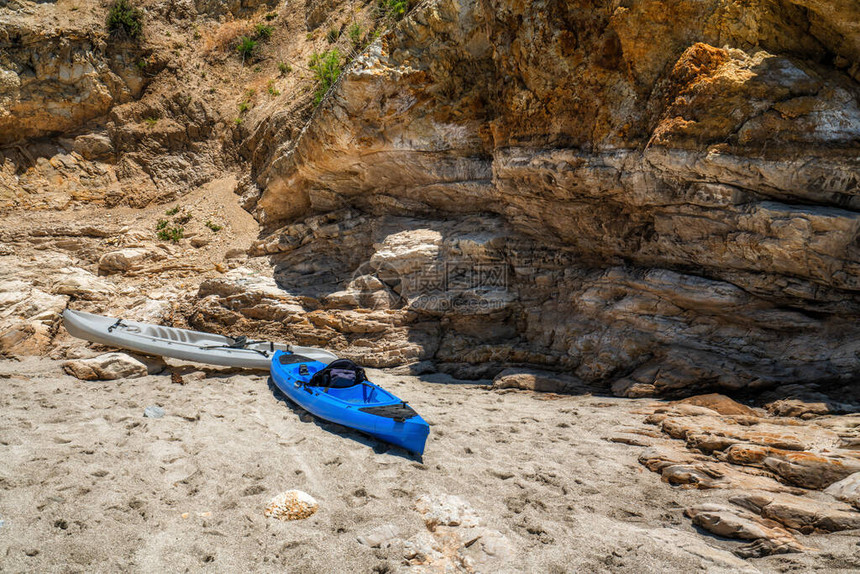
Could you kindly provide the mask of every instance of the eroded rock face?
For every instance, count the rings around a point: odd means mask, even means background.
[[[84,31],[43,29],[25,24],[14,16],[4,15],[0,21],[3,31],[0,35],[0,47],[4,55],[0,59],[0,145],[34,137],[64,133],[80,127],[90,120],[105,115],[112,106],[138,97],[146,84],[142,69],[138,64],[146,56],[134,46],[116,47],[117,42],[108,42],[104,36]]]
[[[693,388],[763,388],[797,381],[852,380],[860,374],[858,321],[860,277],[860,115],[855,38],[847,21],[859,21],[860,8],[849,2],[755,2],[742,13],[731,3],[635,1],[624,7],[596,0],[586,8],[566,3],[438,0],[425,4],[357,59],[316,115],[293,150],[257,165],[257,183],[264,189],[257,212],[270,231],[251,253],[272,256],[279,286],[338,313],[376,307],[408,312],[403,328],[422,332],[417,359],[433,359],[461,376],[493,376],[512,363],[564,371],[627,396],[686,394]],[[425,281],[437,270],[455,268],[455,280],[480,265],[503,273],[504,282],[443,289],[428,299]],[[364,355],[384,356],[385,347],[365,340]],[[428,338],[428,321],[443,327]]]

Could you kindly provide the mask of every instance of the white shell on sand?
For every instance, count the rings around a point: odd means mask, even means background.
[[[307,518],[312,515],[317,511],[319,506],[317,501],[310,495],[304,492],[296,490],[290,490],[279,494],[270,500],[265,509],[264,513],[267,517],[271,517],[286,521],[293,520],[299,520]]]

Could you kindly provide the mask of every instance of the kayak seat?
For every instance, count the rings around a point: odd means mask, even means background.
[[[329,395],[344,402],[362,404],[374,404],[390,402],[396,400],[393,395],[370,383],[367,378],[364,369],[347,359],[337,359],[324,368],[316,372],[310,379],[308,386],[321,388]]]
[[[367,380],[364,370],[349,359],[339,359],[334,361],[324,368],[314,374],[308,383],[309,386],[322,387],[327,389],[352,387]]]

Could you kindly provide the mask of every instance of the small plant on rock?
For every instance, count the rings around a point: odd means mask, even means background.
[[[150,117],[143,118],[145,123],[149,128],[154,127],[157,123],[159,118],[154,116]]]
[[[169,209],[165,212],[165,215],[170,216],[176,215],[180,210],[181,209],[177,206],[174,207]]]
[[[379,0],[377,7],[378,12],[380,16],[386,19],[395,21],[400,19],[405,15],[409,8],[409,0]]]
[[[257,45],[257,42],[251,38],[247,36],[241,36],[236,48],[239,53],[242,57],[243,65],[245,60],[252,57]]]
[[[166,228],[168,224],[168,221],[164,219],[159,219],[157,222],[156,227],[156,231],[159,231]]]
[[[274,97],[275,97],[279,96],[281,92],[275,87],[275,85],[274,80],[270,80],[268,83],[267,90],[270,95]]]
[[[174,243],[178,243],[182,238],[184,234],[184,229],[180,226],[175,226],[173,227],[165,227],[157,231],[157,236],[159,240],[166,241],[170,241]]]
[[[205,226],[210,229],[213,233],[217,233],[219,231],[224,227],[213,222],[209,220],[205,222]]]
[[[362,43],[362,39],[364,34],[361,26],[357,23],[353,23],[348,29],[348,36],[352,44],[354,49],[359,49]]]
[[[309,66],[318,82],[318,86],[314,93],[314,104],[318,105],[322,100],[325,95],[338,78],[342,70],[342,66],[340,52],[336,49],[319,54],[315,52],[310,59]]]
[[[341,33],[339,29],[335,28],[330,28],[326,36],[327,40],[330,44],[335,43],[339,38]]]
[[[255,28],[256,37],[261,40],[266,40],[270,38],[274,30],[273,27],[262,23],[258,23]]]
[[[280,62],[278,65],[278,69],[281,75],[285,75],[291,72],[292,68],[289,64],[284,62]]]
[[[142,34],[142,12],[131,4],[128,0],[116,0],[109,10],[107,21],[107,25],[110,35],[118,38],[133,39],[139,38]]]

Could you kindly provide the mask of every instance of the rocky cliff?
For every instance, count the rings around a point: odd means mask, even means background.
[[[778,1],[626,1],[539,2],[434,0],[423,3],[354,62],[290,150],[254,164],[257,185],[263,190],[256,212],[267,230],[250,253],[271,258],[277,284],[293,297],[286,331],[384,366],[429,359],[459,376],[488,377],[509,365],[537,365],[610,387],[619,395],[682,394],[708,387],[735,391],[802,382],[855,382],[860,374],[860,74],[859,6],[854,2]],[[260,320],[259,303],[235,304],[238,276],[203,285],[196,324]]]
[[[360,54],[354,49],[371,38],[376,6],[310,2],[277,13],[269,3],[146,5],[148,24],[143,42],[118,41],[104,33],[104,10],[24,3],[3,8],[0,203],[5,207],[63,209],[88,205],[145,205],[184,197],[213,178],[250,171],[235,189],[264,226],[247,267],[202,275],[175,320],[199,327],[259,333],[329,347],[375,366],[414,363],[469,377],[493,377],[508,367],[538,367],[625,395],[684,394],[708,388],[735,391],[798,383],[850,383],[860,374],[860,242],[859,8],[853,1],[761,0],[742,6],[730,1],[513,2],[439,0],[421,3]],[[332,45],[357,56],[315,112],[307,57]],[[268,19],[278,24],[251,63],[238,59],[231,41]],[[365,39],[356,44],[344,32],[351,23],[364,26]]]

